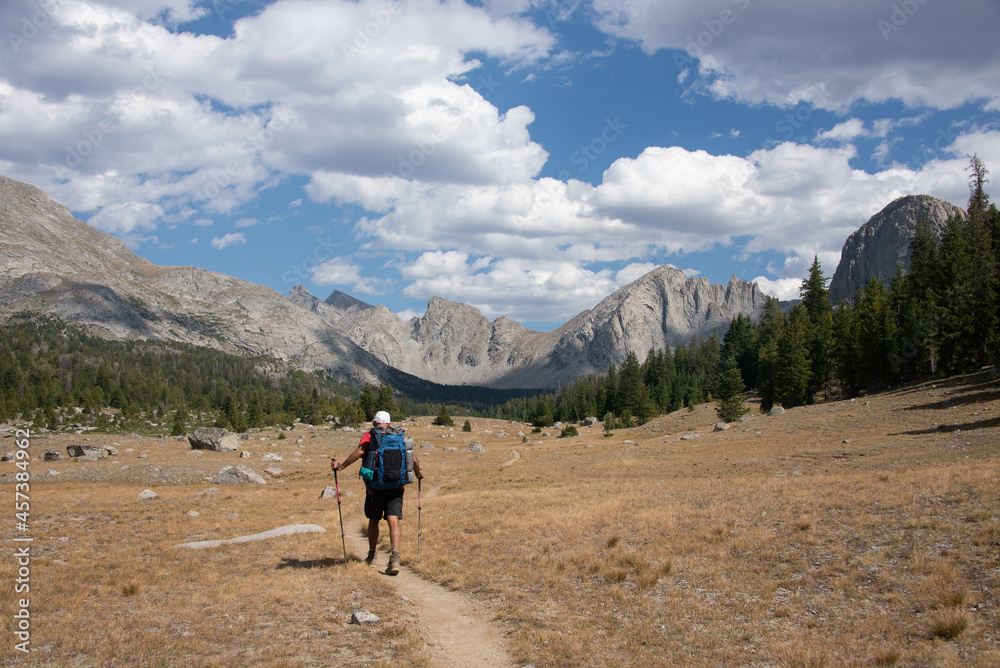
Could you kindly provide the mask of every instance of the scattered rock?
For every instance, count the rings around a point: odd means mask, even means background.
[[[45,475],[47,477],[54,477],[60,475],[60,472],[55,470],[48,470]]]
[[[76,458],[76,461],[81,462],[91,462],[98,461],[101,457],[91,454],[89,455],[81,456]]]
[[[696,432],[690,432],[681,436],[680,439],[686,441],[690,440],[694,440],[700,438],[700,434]]]
[[[322,491],[319,497],[320,499],[331,498],[336,498],[336,488],[333,486],[326,486]]]
[[[9,451],[0,456],[0,461],[4,462],[15,461],[16,457],[16,451]]]
[[[419,446],[421,450],[422,449],[426,449],[430,450],[435,448],[433,445],[428,443],[424,443]]]
[[[153,499],[158,498],[158,495],[150,489],[145,489],[137,495],[137,498],[141,500],[149,500]]]
[[[456,447],[452,447],[451,446],[443,448],[443,451],[456,451],[457,449]]]
[[[278,462],[282,461],[281,455],[277,453],[266,453],[261,456],[261,461],[272,462]]]
[[[741,416],[740,415],[739,422],[744,423],[748,423],[751,419],[751,418],[749,414],[745,414]]]
[[[271,476],[279,476],[283,473],[282,469],[275,467],[271,467],[264,470],[264,474],[265,473]]]
[[[103,450],[104,450],[107,456],[116,456],[120,453],[115,447],[109,446],[103,446]]]
[[[596,417],[587,417],[580,421],[580,426],[593,426],[599,422]]]
[[[350,624],[367,625],[372,625],[379,624],[381,621],[379,617],[373,613],[368,611],[361,610],[353,612]]]
[[[717,432],[720,431],[724,431],[729,429],[732,427],[728,423],[724,422],[719,422],[714,425],[713,431]]]
[[[41,453],[43,461],[58,461],[64,459],[62,454],[56,450],[45,450]]]
[[[197,517],[200,515],[199,511],[191,510],[186,513],[187,516],[192,517]]]
[[[244,466],[240,465],[238,466],[230,466],[222,469],[212,482],[216,484],[266,484],[266,481],[256,472]]]
[[[774,416],[781,415],[785,413],[785,409],[780,406],[773,406],[769,412],[769,416]]]
[[[240,458],[246,459],[251,457],[251,453],[245,450],[240,453]]]
[[[205,489],[198,492],[197,495],[214,494],[216,495],[219,494],[219,489],[215,487],[211,487]]]
[[[844,444],[850,444],[852,443],[852,439],[851,439],[847,438],[849,439],[845,439],[841,442]]]
[[[187,437],[193,449],[208,450],[223,452],[237,452],[240,441],[240,437],[223,428],[209,427],[203,427],[197,429]]]
[[[104,448],[90,445],[67,445],[66,449],[69,456],[79,458],[88,457],[92,457],[95,459],[89,459],[86,461],[92,461],[98,458],[105,458],[107,454]]]
[[[486,452],[485,448],[478,442],[473,442],[468,446],[468,450],[473,453],[482,454]]]
[[[236,537],[231,539],[202,541],[179,544],[173,547],[186,547],[190,549],[197,549],[215,547],[224,544],[234,544],[266,539],[280,536],[304,533],[326,532],[326,528],[313,524],[301,524],[299,525],[288,525],[259,533],[250,535]],[[229,516],[235,516],[234,513]]]

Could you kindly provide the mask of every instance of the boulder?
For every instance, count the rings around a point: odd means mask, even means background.
[[[107,456],[118,456],[119,452],[116,447],[110,446],[103,446],[103,450],[104,450]]]
[[[277,453],[266,453],[261,456],[261,461],[272,462],[278,462],[282,461],[281,455]]]
[[[700,434],[696,432],[690,432],[680,436],[681,440],[694,440],[700,438]]]
[[[107,454],[104,448],[90,445],[68,445],[66,448],[67,452],[70,457],[84,457],[105,458]]]
[[[240,453],[240,458],[251,458],[251,453],[245,450]]]
[[[137,498],[141,500],[149,500],[153,499],[158,498],[158,495],[150,489],[145,489],[137,495]]]
[[[373,613],[364,610],[360,610],[353,612],[350,624],[365,625],[375,625],[380,623],[380,618]]]
[[[785,409],[780,406],[773,406],[769,411],[768,416],[774,416],[781,415],[785,413]]]
[[[269,467],[271,468],[264,469],[264,473],[274,477],[282,475],[283,471],[277,467]]]
[[[4,462],[15,461],[16,457],[16,451],[9,451],[0,456],[0,461]]]
[[[725,422],[719,422],[714,425],[713,431],[724,431],[730,429],[730,425]]]
[[[187,437],[193,449],[208,450],[222,452],[237,452],[240,442],[240,437],[223,428],[209,427],[203,427],[197,429]]]
[[[44,450],[41,454],[43,461],[58,461],[64,459],[62,454],[56,450]]]
[[[485,448],[478,442],[473,442],[468,446],[468,450],[473,453],[482,454],[486,452]]]
[[[266,481],[256,472],[244,466],[240,465],[238,466],[230,466],[222,469],[212,482],[216,484],[266,484]]]
[[[326,486],[322,491],[319,497],[320,499],[331,498],[336,498],[336,488],[333,486]]]
[[[587,417],[580,421],[580,426],[592,426],[598,423],[600,421],[595,417]]]

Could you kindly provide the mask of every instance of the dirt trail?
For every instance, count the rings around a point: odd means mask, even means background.
[[[476,668],[481,667],[512,668],[518,665],[507,654],[500,629],[489,621],[489,614],[485,607],[464,594],[427,581],[403,566],[397,576],[386,576],[401,595],[414,604],[417,621],[417,629],[426,646],[428,653],[436,665],[451,668]],[[352,532],[346,532],[347,547],[362,560],[368,551],[367,538]],[[383,570],[388,560],[388,553],[380,550],[371,568]],[[423,503],[435,496],[439,488],[433,488],[423,495]],[[388,531],[384,522],[380,530]]]

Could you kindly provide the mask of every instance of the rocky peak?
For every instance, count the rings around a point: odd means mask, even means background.
[[[848,238],[843,248],[841,259],[830,283],[830,300],[835,303],[841,300],[848,300],[874,276],[888,286],[896,275],[897,265],[902,265],[903,271],[909,271],[910,253],[909,245],[914,235],[918,221],[925,219],[929,222],[935,237],[939,239],[950,217],[957,216],[965,217],[964,209],[927,195],[910,195],[896,199],[871,218]]]

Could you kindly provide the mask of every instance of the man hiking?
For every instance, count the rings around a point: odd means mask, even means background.
[[[371,565],[375,558],[378,539],[380,520],[384,517],[388,524],[391,549],[391,554],[385,573],[389,575],[396,575],[399,571],[399,550],[402,534],[401,526],[404,486],[391,489],[374,489],[367,478],[365,479],[366,495],[364,507],[365,516],[369,519],[368,528],[369,551],[365,563]],[[374,417],[372,429],[362,435],[357,449],[346,458],[343,463],[331,462],[331,469],[335,471],[343,470],[357,460],[362,459],[364,468],[370,450],[389,433],[397,433],[391,427],[389,414],[385,411],[378,411]],[[416,479],[421,480],[423,476],[415,452],[412,456],[412,469]]]

